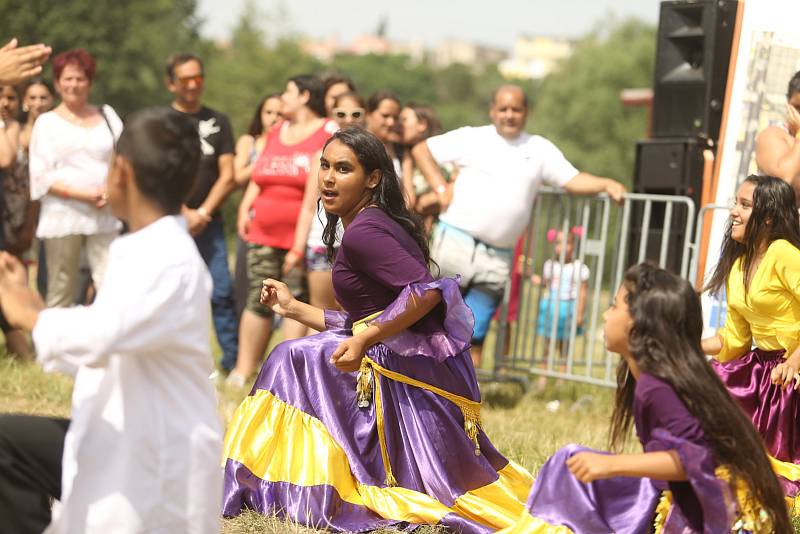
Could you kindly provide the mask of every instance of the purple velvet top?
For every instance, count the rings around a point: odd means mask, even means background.
[[[648,447],[654,439],[653,434],[655,429],[663,429],[673,436],[706,448],[708,447],[700,423],[688,410],[672,387],[667,382],[646,373],[642,373],[636,383],[633,407],[633,414],[636,431],[644,450],[650,450],[654,447]],[[669,482],[668,487],[672,491],[674,502],[680,509],[691,526],[699,531],[703,531],[703,515],[701,505],[689,482]],[[657,486],[664,483],[655,482]],[[663,485],[660,489],[666,489]]]
[[[422,251],[409,233],[379,208],[370,207],[357,214],[345,231],[332,270],[333,285],[336,298],[353,322],[384,309],[395,300],[403,289],[410,284],[430,282],[434,280],[427,267]],[[441,330],[442,304],[417,324],[414,329]]]

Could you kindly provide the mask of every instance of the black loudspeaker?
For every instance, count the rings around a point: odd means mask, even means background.
[[[634,183],[634,193],[687,196],[693,200],[695,207],[699,207],[702,190],[702,179],[704,163],[703,153],[705,149],[713,149],[712,145],[701,139],[695,138],[666,138],[638,141],[636,148]],[[679,275],[685,236],[685,225],[688,209],[682,204],[675,204],[672,211],[669,235],[667,241],[667,268]],[[651,208],[647,243],[644,258],[658,262],[664,236],[665,220],[665,203],[652,203]],[[644,220],[644,206],[642,202],[636,202],[631,213],[628,254],[629,264],[637,263],[639,257],[640,243]]]
[[[701,137],[714,140],[718,139],[724,100],[738,0],[685,0],[681,1],[666,1],[661,3],[655,68],[652,137]]]

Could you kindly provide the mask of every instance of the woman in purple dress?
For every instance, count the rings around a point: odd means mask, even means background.
[[[225,489],[223,515],[236,515],[244,508],[285,517],[305,525],[341,531],[363,531],[391,525],[439,524],[461,533],[487,533],[511,525],[521,513],[533,478],[523,469],[502,457],[480,427],[480,395],[468,348],[473,326],[472,315],[461,299],[456,279],[436,279],[430,274],[428,245],[420,223],[409,214],[391,160],[375,135],[354,127],[334,134],[324,147],[319,175],[320,195],[328,217],[323,239],[332,256],[337,222],[341,219],[345,230],[333,267],[334,290],[344,312],[325,311],[295,300],[282,282],[265,280],[262,301],[277,313],[297,320],[322,333],[278,345],[264,364],[251,392],[234,415],[225,440]]]
[[[623,445],[633,423],[645,453],[615,454],[596,452],[572,444],[560,450],[542,466],[528,500],[527,511],[516,525],[503,532],[575,532],[658,533],[792,532],[781,487],[772,472],[763,443],[739,407],[733,401],[701,351],[702,316],[699,297],[688,282],[651,264],[640,264],[629,269],[610,309],[605,314],[605,339],[608,350],[621,354],[615,407],[611,419],[611,446],[616,449]]]

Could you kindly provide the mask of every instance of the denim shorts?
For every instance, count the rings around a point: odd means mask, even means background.
[[[307,272],[328,272],[332,270],[331,264],[327,258],[327,247],[323,246],[309,246],[306,248],[305,259],[305,267]]]
[[[433,232],[431,248],[432,257],[439,267],[441,277],[461,276],[461,287],[465,302],[473,312],[475,323],[473,342],[482,343],[494,313],[502,297],[506,284],[510,277],[513,250],[494,247],[475,239],[464,231],[440,221]]]

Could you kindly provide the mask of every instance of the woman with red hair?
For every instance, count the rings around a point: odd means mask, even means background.
[[[62,101],[54,110],[42,114],[36,122],[31,135],[29,155],[32,199],[41,201],[37,235],[44,243],[47,260],[48,287],[46,301],[48,306],[68,306],[73,303],[82,252],[86,253],[95,287],[100,287],[105,269],[108,248],[121,226],[106,205],[105,180],[114,145],[122,130],[122,121],[109,105],[93,106],[89,104],[89,95],[96,68],[96,62],[86,50],[78,48],[61,53],[53,59],[55,87]]]

